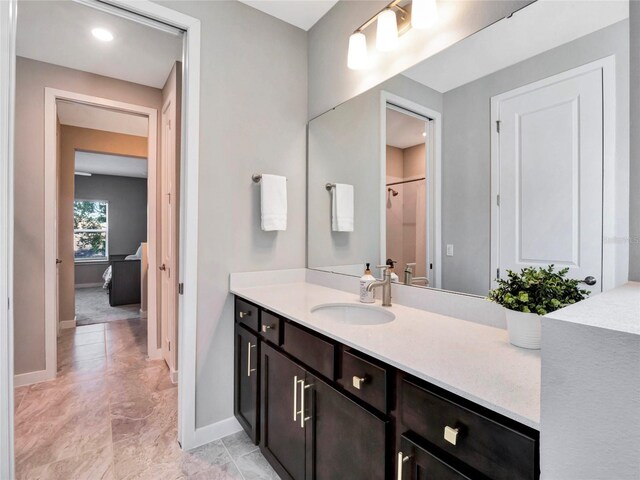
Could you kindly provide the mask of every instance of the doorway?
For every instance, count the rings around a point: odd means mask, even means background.
[[[112,0],[108,5],[98,1],[83,0],[78,2],[118,18],[124,18],[165,31],[173,32],[179,29],[189,38],[184,47],[184,86],[182,97],[186,99],[183,110],[185,132],[182,144],[183,184],[180,206],[181,213],[179,278],[187,284],[178,306],[181,320],[179,340],[184,348],[179,349],[184,372],[179,378],[180,406],[178,414],[178,438],[183,448],[191,448],[203,442],[195,427],[195,334],[197,299],[197,247],[199,132],[199,107],[200,21],[192,17],[150,2],[141,2],[133,5],[123,0]],[[0,238],[0,257],[1,271],[9,273],[0,279],[0,296],[11,299],[7,309],[0,309],[0,354],[3,358],[0,367],[0,478],[14,477],[14,396],[13,381],[15,369],[13,341],[16,333],[14,318],[16,314],[15,282],[12,275],[15,246],[12,235],[16,232],[13,196],[17,189],[13,180],[17,164],[14,160],[15,143],[14,138],[15,124],[13,118],[16,100],[15,66],[16,60],[17,0],[9,0],[0,3],[0,29],[2,33],[0,45],[0,73],[2,77],[0,101],[0,134],[2,138],[0,181],[0,222],[2,226]]]
[[[397,262],[397,271],[411,270],[411,285],[426,286],[437,288],[441,285],[441,217],[440,213],[441,155],[441,114],[414,102],[384,91],[381,95],[381,189],[381,264],[390,261]]]

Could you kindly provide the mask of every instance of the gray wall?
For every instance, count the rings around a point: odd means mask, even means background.
[[[308,196],[308,266],[313,268],[330,266],[371,263],[375,265],[380,260],[380,198],[381,192],[380,119],[381,91],[387,91],[440,112],[442,111],[442,95],[434,90],[403,76],[399,75],[311,121],[309,125]],[[355,189],[354,232],[332,232],[330,220],[331,196],[324,187],[327,182],[353,184]]]
[[[629,280],[640,281],[640,2],[630,1],[630,40],[631,49],[630,56],[631,78],[631,99],[630,106],[631,110],[630,121],[631,140],[630,163],[630,253]]]
[[[416,30],[407,33],[397,49],[388,53],[380,53],[375,48],[375,24],[365,31],[373,67],[356,72],[347,68],[347,47],[349,37],[357,27],[386,5],[387,1],[340,1],[317,23],[309,31],[309,65],[308,69],[309,87],[309,118],[313,118],[343,102],[360,94],[492,23],[507,16],[516,10],[532,2],[528,0],[489,0],[483,1],[471,0],[439,1],[439,16],[447,21],[432,29]]]
[[[612,54],[616,54],[617,132],[616,146],[618,166],[616,171],[623,180],[616,192],[622,196],[620,206],[626,203],[625,170],[628,160],[629,130],[628,126],[629,82],[628,64],[629,52],[629,22],[624,21],[450,91],[444,94],[442,234],[443,289],[486,295],[490,288],[490,139],[489,126],[491,97]],[[446,244],[454,244],[454,257],[446,257]],[[618,221],[626,225],[626,212]],[[626,264],[621,275],[626,279]]]
[[[169,1],[162,4],[202,20],[201,75],[198,255],[199,276],[197,338],[196,425],[202,427],[233,416],[233,301],[228,291],[229,273],[234,272],[305,267],[305,249],[307,78],[307,40],[305,32],[236,1]],[[288,229],[280,232],[263,232],[260,227],[259,210],[259,187],[250,180],[253,173],[273,173],[288,177]]]
[[[83,176],[75,176],[75,200],[104,200],[109,202],[108,213],[108,223],[109,254],[134,254],[141,242],[147,241],[147,179],[105,175],[92,175],[91,177]],[[102,274],[105,268],[104,264],[100,265],[75,263],[75,285],[102,282]]]

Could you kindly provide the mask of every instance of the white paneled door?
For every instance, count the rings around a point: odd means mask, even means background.
[[[175,95],[172,94],[164,105],[162,113],[161,181],[161,256],[162,262],[160,266],[161,274],[161,307],[160,311],[161,323],[162,354],[170,369],[173,374],[177,369],[177,356],[175,351],[177,347],[176,337],[177,325],[177,247],[176,243],[177,235],[177,228],[176,161],[176,133],[175,124],[176,114]]]
[[[498,272],[491,272],[504,277],[507,269],[518,271],[525,266],[545,266],[553,264],[560,268],[569,267],[569,277],[581,280],[592,275],[597,282],[588,288],[595,292],[601,291],[602,278],[603,146],[603,72],[601,68],[591,69],[578,69],[492,98],[493,118],[495,123],[497,145],[494,149],[494,184],[499,187],[496,193],[497,223],[493,231],[498,238],[496,255]]]

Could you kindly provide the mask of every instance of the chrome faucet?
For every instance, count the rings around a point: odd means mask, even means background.
[[[387,307],[391,307],[391,273],[389,269],[388,265],[378,265],[377,268],[384,269],[383,276],[383,280],[377,280],[372,282],[367,285],[367,291],[371,292],[377,287],[382,287],[382,306]]]

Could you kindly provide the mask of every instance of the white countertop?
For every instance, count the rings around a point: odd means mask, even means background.
[[[311,308],[319,304],[341,302],[359,303],[357,295],[305,282],[258,286],[233,286],[231,292],[276,313],[422,379],[530,427],[539,429],[541,368],[540,352],[518,348],[509,344],[506,330],[483,325],[421,310],[398,305],[388,308],[397,317],[393,322],[379,325],[351,325],[318,318],[311,314]]]
[[[629,282],[621,286],[609,291],[599,294],[575,304],[547,315],[548,318],[588,326],[595,327],[637,335],[640,335],[640,282]]]

